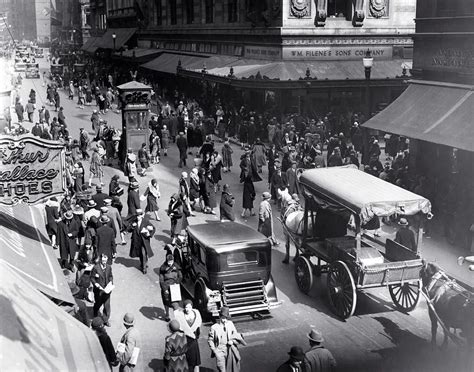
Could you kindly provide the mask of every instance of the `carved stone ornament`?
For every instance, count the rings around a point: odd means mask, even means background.
[[[327,0],[316,0],[316,9],[315,26],[318,27],[324,27],[327,16]]]
[[[310,0],[291,0],[290,5],[290,15],[293,17],[299,18],[310,17],[311,13],[310,2]]]
[[[369,3],[369,13],[370,17],[377,18],[386,17],[388,14],[387,10],[388,0],[370,0]]]

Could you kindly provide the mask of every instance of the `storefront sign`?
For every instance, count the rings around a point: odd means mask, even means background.
[[[61,195],[66,191],[64,157],[64,146],[56,142],[43,140],[36,137],[26,136],[21,137],[0,137],[0,204],[9,205],[13,205],[22,202],[31,204],[43,201],[55,195]]]
[[[450,47],[452,48],[439,48],[436,52],[432,57],[431,61],[431,65],[434,67],[450,69],[456,69],[460,70],[467,69],[471,71],[474,67],[474,49],[466,49],[456,48]]]
[[[392,46],[379,46],[381,47],[365,46],[343,47],[328,46],[326,47],[283,47],[283,59],[287,60],[361,60],[366,54],[367,50],[371,50],[371,54],[374,59],[391,59],[393,53]]]
[[[281,49],[276,47],[257,46],[253,46],[249,45],[244,47],[244,53],[245,57],[249,58],[262,59],[270,59],[274,60],[277,59],[281,59]]]

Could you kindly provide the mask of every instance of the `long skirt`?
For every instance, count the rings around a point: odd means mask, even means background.
[[[186,356],[188,363],[188,365],[191,371],[193,370],[195,366],[199,366],[201,364],[200,353],[199,344],[197,339],[192,339],[194,338],[187,337],[187,349]]]

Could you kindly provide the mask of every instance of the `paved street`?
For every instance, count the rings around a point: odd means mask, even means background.
[[[306,349],[310,347],[306,335],[312,327],[321,330],[326,340],[325,344],[335,357],[341,370],[356,371],[461,371],[457,351],[451,346],[445,351],[432,350],[430,344],[430,327],[426,303],[422,300],[414,312],[406,315],[395,310],[387,289],[379,288],[358,294],[358,304],[355,315],[346,321],[341,321],[330,312],[326,291],[326,275],[319,278],[309,296],[300,292],[294,280],[294,266],[282,264],[284,244],[280,244],[272,253],[272,271],[282,305],[271,313],[271,317],[261,320],[252,320],[248,317],[235,319],[237,329],[243,333],[248,345],[241,349],[243,371],[274,371],[284,361],[291,346],[298,345]],[[129,246],[118,246],[118,257],[113,267],[116,288],[112,296],[112,306],[111,327],[108,331],[115,345],[124,331],[121,320],[124,312],[133,312],[136,317],[136,326],[141,334],[141,355],[136,371],[161,371],[165,337],[168,331],[164,319],[158,279],[158,269],[164,259],[164,246],[169,240],[170,224],[165,212],[171,194],[177,191],[180,172],[177,159],[177,148],[172,143],[168,157],[162,157],[160,165],[154,165],[153,172],[139,179],[141,193],[151,178],[158,178],[162,196],[159,202],[161,222],[152,220],[157,230],[152,247],[156,255],[149,262],[151,270],[144,276],[139,269],[139,261],[128,257]],[[93,107],[77,108],[76,100],[69,101],[62,90],[61,102],[66,114],[66,122],[73,138],[78,138],[79,128],[84,127],[92,133],[90,118]],[[239,166],[240,148],[234,146],[234,167],[231,173],[223,173],[223,183],[228,183],[236,199],[235,211],[238,221],[257,228],[257,216],[241,220],[242,186],[239,182]],[[203,371],[215,370],[215,360],[211,358],[206,338],[209,327],[208,323],[201,331],[200,345]],[[29,90],[33,87],[37,92],[37,105],[45,103],[45,91],[39,80],[24,79],[21,94],[24,103]],[[190,224],[217,221],[217,216],[199,214],[189,219]],[[121,127],[120,115],[109,111],[103,118],[116,127]],[[122,171],[105,166],[106,185],[113,174],[121,174],[122,185],[127,186]],[[258,203],[261,193],[267,189],[267,183],[263,181],[255,184]],[[281,227],[276,223],[276,236],[283,243]],[[45,60],[40,61],[42,69],[47,68]],[[88,175],[88,165],[86,161],[84,167]],[[122,201],[126,204],[126,194]],[[442,340],[439,333],[438,344]],[[263,178],[267,176],[265,168]]]

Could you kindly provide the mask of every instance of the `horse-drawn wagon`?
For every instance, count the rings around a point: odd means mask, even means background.
[[[297,251],[295,259],[295,279],[300,290],[307,293],[311,290],[315,276],[319,276],[323,273],[327,273],[327,288],[329,300],[334,313],[344,319],[353,315],[356,308],[358,291],[370,288],[387,286],[393,302],[400,310],[408,312],[414,309],[419,301],[421,288],[420,271],[422,264],[418,249],[413,251],[390,239],[384,244],[363,231],[364,225],[374,218],[389,217],[395,214],[406,216],[418,214],[430,215],[431,204],[427,199],[351,167],[335,167],[306,170],[300,178],[305,200],[304,213],[300,213],[299,229],[292,229],[285,220],[282,225],[287,239],[295,244]],[[422,239],[422,228],[418,232],[418,248]],[[353,228],[348,228],[351,219]]]

